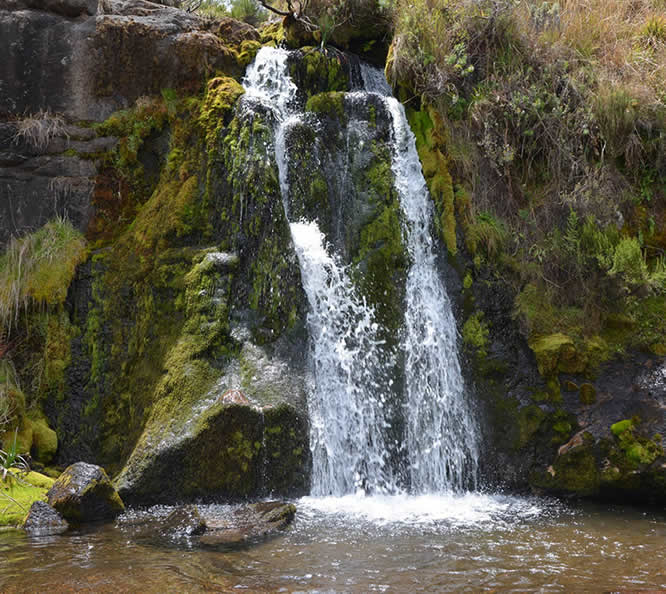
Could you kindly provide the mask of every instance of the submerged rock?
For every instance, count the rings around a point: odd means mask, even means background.
[[[206,524],[204,520],[201,516],[196,506],[185,506],[176,509],[168,515],[161,525],[160,530],[162,535],[174,537],[191,536],[203,534],[206,530]]]
[[[201,544],[208,546],[229,545],[238,544],[253,540],[267,537],[286,528],[293,521],[297,508],[292,504],[279,501],[271,501],[250,504],[239,507],[227,515],[206,518],[207,531],[200,539]]]
[[[69,527],[68,523],[55,509],[45,502],[41,501],[35,501],[31,507],[22,528],[31,536],[47,536],[60,534],[66,532]]]
[[[124,511],[124,505],[106,473],[100,466],[79,462],[68,467],[56,481],[47,494],[49,504],[70,521],[85,522],[114,518]]]

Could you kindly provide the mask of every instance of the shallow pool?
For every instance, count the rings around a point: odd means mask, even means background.
[[[157,536],[154,528],[170,509],[164,507],[128,513],[113,524],[94,526],[58,537],[30,538],[17,531],[0,533],[0,592],[63,592],[87,590],[98,592],[238,592],[435,592],[467,590],[564,591],[644,590],[666,588],[666,512],[594,505],[570,506],[551,500],[472,494],[463,496],[304,498],[295,502],[299,510],[291,528],[270,540],[235,548],[209,549],[199,546],[194,538]],[[207,513],[227,514],[230,506],[212,506]]]

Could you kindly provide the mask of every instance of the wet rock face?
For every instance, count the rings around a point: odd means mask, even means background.
[[[490,331],[483,356],[468,353],[464,367],[468,383],[479,403],[478,410],[485,437],[482,475],[493,484],[520,490],[529,488],[538,493],[566,497],[599,499],[661,505],[666,502],[666,375],[664,358],[633,352],[601,366],[594,377],[577,373],[554,373],[545,379],[539,372],[536,359],[511,316],[513,299],[501,282],[488,278],[482,283],[475,283],[473,303],[484,312]],[[463,325],[466,303],[460,303],[459,325]]]
[[[124,511],[124,505],[103,468],[95,465],[79,462],[68,467],[56,481],[47,494],[49,504],[64,517],[68,520],[76,522],[88,522],[114,518]]]
[[[196,420],[190,419],[190,428],[182,435],[163,433],[161,442],[156,446],[146,439],[140,441],[127,464],[115,481],[123,500],[136,504],[166,502],[197,497],[209,498],[218,497],[237,499],[264,493],[305,495],[309,486],[310,454],[308,444],[308,425],[306,416],[290,405],[282,404],[274,410],[269,407],[264,411],[252,405],[228,404],[221,401],[215,403]]]
[[[48,536],[60,534],[66,532],[69,527],[68,522],[52,507],[48,504],[42,501],[35,501],[31,507],[22,528],[31,536]]]
[[[13,235],[20,235],[27,231],[34,231],[57,216],[67,217],[78,229],[85,229],[92,214],[91,199],[96,171],[95,164],[85,156],[113,147],[117,140],[110,138],[97,138],[93,130],[65,124],[62,118],[50,117],[43,114],[30,118],[24,118],[21,125],[18,121],[0,122],[0,243],[4,243]]]
[[[239,71],[234,54],[215,33],[207,31],[202,20],[195,15],[164,5],[143,1],[105,0],[98,5],[97,0],[11,0],[0,7],[0,54],[3,58],[0,68],[0,113],[34,113],[41,109],[64,114],[70,121],[85,120],[102,120],[116,109],[128,107],[140,96],[159,93],[162,88],[198,87],[206,76],[216,70]]]
[[[235,53],[217,33],[206,29],[207,25],[197,16],[175,8],[141,0],[8,0],[0,4],[0,169],[0,245],[11,236],[33,231],[55,216],[67,217],[78,229],[85,230],[93,214],[91,202],[98,170],[94,156],[111,149],[117,140],[97,137],[87,123],[103,121],[114,111],[132,106],[139,96],[159,95],[163,89],[198,90],[207,76],[218,70],[239,76],[242,68]],[[37,137],[17,135],[19,122],[28,122],[34,132],[52,123],[56,114],[62,123]],[[221,31],[233,34],[234,39],[254,39],[258,33],[229,25]],[[86,122],[85,127],[71,125],[78,122]]]

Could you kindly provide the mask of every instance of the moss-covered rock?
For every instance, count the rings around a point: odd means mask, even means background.
[[[338,53],[327,54],[312,47],[304,47],[290,58],[290,73],[293,80],[305,93],[307,98],[322,93],[338,92],[351,90],[351,75],[350,64]]]
[[[304,413],[287,404],[283,404],[264,410],[264,424],[263,445],[265,449],[264,489],[267,494],[278,493],[285,495],[305,493],[309,490],[310,451],[309,446],[309,425],[307,417]]]
[[[588,434],[584,434],[578,444],[558,455],[554,463],[545,470],[540,472],[534,472],[531,477],[531,485],[561,495],[590,496],[598,494],[600,479],[600,475],[596,457],[593,450],[594,439]]]
[[[77,522],[88,522],[113,518],[124,511],[124,505],[104,470],[98,466],[80,462],[68,467],[53,484],[47,495],[49,504],[67,520]]]
[[[431,197],[434,203],[437,215],[436,226],[440,237],[451,255],[455,255],[458,250],[456,242],[456,226],[453,182],[449,172],[448,161],[446,157],[446,143],[440,116],[432,109],[424,108],[420,111],[409,110],[408,115],[411,128],[415,135],[417,148],[423,171]]]
[[[582,404],[590,405],[595,403],[597,399],[596,390],[593,384],[589,383],[583,383],[580,387],[580,400]]]
[[[32,442],[30,451],[34,459],[44,464],[48,464],[54,459],[58,446],[58,440],[56,432],[48,426],[47,421],[42,417],[32,421]]]

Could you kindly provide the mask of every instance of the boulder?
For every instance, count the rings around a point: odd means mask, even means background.
[[[59,512],[68,520],[78,522],[87,522],[114,518],[124,511],[124,505],[104,470],[100,466],[79,462],[68,467],[56,481],[47,494],[49,504]]]
[[[45,502],[41,501],[35,501],[31,507],[23,525],[23,529],[31,536],[48,536],[60,534],[66,532],[69,527],[68,523],[55,509]]]
[[[232,545],[265,538],[284,530],[294,519],[296,511],[295,505],[279,501],[269,501],[250,504],[239,507],[227,514],[206,518],[207,531],[200,539],[200,543],[207,546]]]

